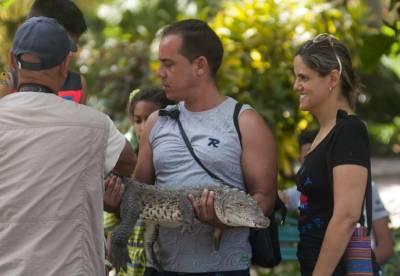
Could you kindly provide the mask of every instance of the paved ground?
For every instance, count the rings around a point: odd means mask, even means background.
[[[379,192],[382,200],[390,214],[391,218],[391,226],[396,228],[400,227],[400,158],[391,158],[387,159],[377,158],[373,158],[372,161],[372,176],[375,182],[378,186]]]

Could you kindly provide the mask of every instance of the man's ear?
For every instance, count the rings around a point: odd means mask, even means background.
[[[204,75],[207,70],[208,66],[208,64],[207,59],[203,56],[201,56],[197,58],[195,62],[196,68],[196,72],[198,76]]]

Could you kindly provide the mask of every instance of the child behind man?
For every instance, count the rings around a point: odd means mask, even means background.
[[[64,27],[68,35],[75,44],[75,53],[77,50],[77,45],[79,39],[87,29],[86,21],[82,12],[74,2],[70,0],[35,0],[30,9],[27,18],[43,16],[56,19],[58,23]],[[63,85],[58,92],[59,96],[72,101],[82,104],[86,104],[86,80],[80,73],[69,71],[67,77]],[[18,90],[18,77],[15,70],[10,71],[12,75],[12,81],[8,89],[13,89],[14,92]]]

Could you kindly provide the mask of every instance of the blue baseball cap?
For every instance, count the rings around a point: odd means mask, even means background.
[[[76,46],[70,38],[65,30],[55,19],[41,16],[39,17],[33,17],[25,21],[18,29],[14,37],[12,51],[19,69],[35,70],[33,71],[50,69],[62,63],[69,53],[76,51]],[[22,54],[31,54],[40,59],[39,63],[28,62],[21,59]]]

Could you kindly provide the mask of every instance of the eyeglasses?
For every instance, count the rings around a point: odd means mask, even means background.
[[[327,40],[329,43],[331,47],[339,65],[339,73],[341,76],[342,70],[342,64],[339,57],[336,52],[334,46],[332,39],[332,38],[336,38],[335,37],[327,33],[323,33],[318,35],[312,40],[313,44],[317,44],[323,42]]]

